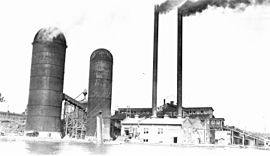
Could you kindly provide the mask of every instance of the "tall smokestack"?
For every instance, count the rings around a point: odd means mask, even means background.
[[[180,8],[178,8],[177,19],[178,23],[177,21],[178,26],[177,41],[178,42],[177,45],[177,109],[178,117],[182,117],[183,113],[182,115],[182,33],[183,17],[181,13],[180,12]]]
[[[157,74],[158,60],[158,30],[159,16],[158,5],[155,5],[154,10],[154,37],[153,54],[153,73],[152,90],[152,117],[156,117],[157,115],[157,78],[158,72]]]

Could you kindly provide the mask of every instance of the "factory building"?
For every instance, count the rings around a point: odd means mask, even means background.
[[[202,125],[205,125],[207,128],[207,134],[208,138],[206,140],[210,142],[210,143],[214,143],[215,141],[215,132],[218,130],[223,130],[224,123],[225,119],[223,118],[215,118],[214,113],[213,115],[214,109],[211,107],[182,107],[183,113],[183,118],[185,119],[187,118],[191,121],[195,120],[196,121]],[[112,136],[116,137],[121,135],[122,133],[123,135],[123,128],[120,126],[123,126],[123,122],[128,118],[131,120],[137,116],[139,117],[137,118],[145,118],[150,120],[152,116],[151,111],[152,108],[118,108],[118,110],[114,112],[116,113],[111,117],[111,122]],[[167,103],[164,102],[165,104],[159,107],[157,107],[157,119],[159,119],[155,121],[161,121],[164,119],[163,123],[164,122],[171,119],[177,119],[178,117],[177,110],[177,106],[173,102]]]
[[[187,117],[192,118],[198,118],[203,122],[209,119],[209,123],[212,127],[213,128],[218,129],[225,125],[224,124],[225,119],[223,118],[215,118],[214,113],[213,115],[214,109],[211,107],[182,107],[183,111],[183,118]],[[113,120],[122,120],[127,117],[133,117],[137,114],[140,117],[144,117],[148,118],[152,116],[151,112],[152,108],[117,108],[119,109],[115,111],[115,114],[110,118]],[[163,105],[159,107],[157,107],[157,117],[162,118],[166,115],[171,118],[177,118],[177,106],[172,102]]]
[[[207,144],[232,145],[230,144],[240,145],[261,146],[268,145],[269,139],[233,126],[224,125],[225,118],[216,118],[213,113],[214,109],[211,107],[183,107],[183,117],[178,117],[176,112],[177,106],[171,102],[157,108],[157,117],[152,117],[151,108],[119,108],[111,118],[111,129],[112,135],[115,138],[122,136],[126,138],[132,142],[151,143],[178,144]]]
[[[6,112],[4,112],[0,111],[0,121],[8,120],[12,120],[17,121],[24,123],[26,121],[26,117],[25,113],[20,114],[16,113],[12,113],[8,111]]]
[[[199,119],[181,118],[170,118],[166,115],[162,118],[141,118],[137,115],[135,115],[135,118],[127,118],[122,121],[121,135],[129,137],[131,141],[145,143],[150,143],[173,144],[204,144],[210,142],[210,130],[206,123],[202,123]]]

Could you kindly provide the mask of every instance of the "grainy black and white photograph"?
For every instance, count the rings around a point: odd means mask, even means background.
[[[0,2],[0,49],[0,155],[133,155],[205,155],[209,156],[226,155],[270,155],[270,43],[270,0],[70,0],[10,0]]]

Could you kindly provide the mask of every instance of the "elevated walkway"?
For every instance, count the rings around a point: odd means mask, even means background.
[[[86,105],[84,105],[80,102],[71,97],[64,93],[63,94],[63,100],[67,102],[69,102],[69,104],[74,105],[76,107],[81,110],[86,111]]]
[[[251,132],[246,131],[239,128],[237,128],[233,126],[224,126],[223,129],[231,132],[231,143],[232,145],[237,144],[241,145],[258,146],[270,146],[270,140],[261,136],[259,136]]]
[[[64,108],[63,120],[64,122],[63,126],[64,134],[64,138],[65,138],[84,139],[86,130],[85,124],[86,126],[86,113],[87,103],[80,102],[71,97],[66,94],[63,93]]]

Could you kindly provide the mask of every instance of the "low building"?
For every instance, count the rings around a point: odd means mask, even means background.
[[[169,118],[166,114],[164,118],[141,118],[137,115],[133,118],[129,118],[124,119],[121,123],[121,135],[126,137],[133,141],[144,143],[151,143],[174,144],[203,144],[210,143],[210,130],[206,123],[202,123],[199,119],[181,118]]]
[[[9,112],[10,111],[4,112],[0,111],[0,121],[9,120],[17,121],[20,122],[25,123],[26,119],[26,117],[25,113],[20,113],[22,114],[17,113],[13,113]]]

